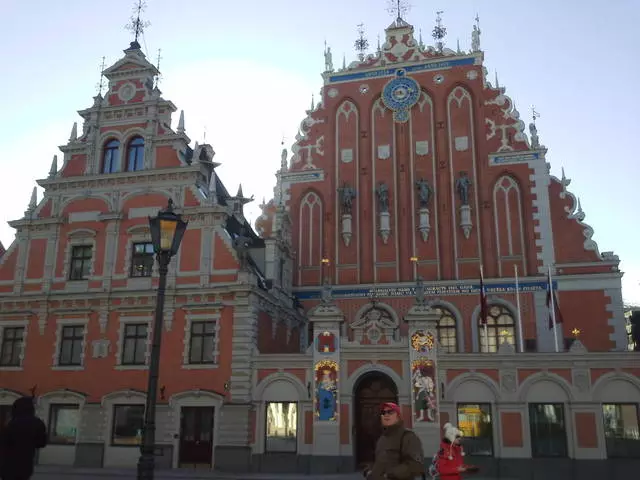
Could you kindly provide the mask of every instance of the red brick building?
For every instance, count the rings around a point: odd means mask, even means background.
[[[534,124],[527,137],[524,124],[504,89],[487,81],[478,27],[474,28],[471,52],[425,46],[401,17],[386,29],[386,39],[375,52],[337,70],[327,50],[321,101],[306,113],[290,159],[284,150],[273,199],[264,203],[254,234],[243,215],[243,191],[230,195],[216,174],[213,147],[189,144],[183,114],[172,128],[172,115],[178,109],[153,85],[156,72],[135,43],[105,73],[109,91],[80,113],[84,121],[81,134],[74,126],[61,166],[54,160],[42,200],[32,199],[24,218],[11,223],[18,235],[0,261],[0,408],[4,415],[16,395],[35,393],[52,442],[40,455],[39,463],[84,466],[134,466],[137,460],[157,275],[150,252],[147,220],[172,198],[189,224],[179,254],[171,263],[164,324],[158,416],[159,463],[165,468],[202,464],[225,470],[337,472],[370,460],[378,428],[377,410],[381,401],[396,400],[431,456],[447,420],[462,426],[471,462],[510,478],[551,467],[541,457],[556,456],[555,472],[562,475],[574,467],[582,478],[604,474],[605,459],[632,453],[637,446],[640,385],[637,353],[628,352],[618,258],[610,252],[600,253],[567,178],[552,176]],[[555,329],[549,329],[548,271],[558,307]],[[249,257],[235,248],[241,236],[252,238]],[[480,267],[488,301],[483,315],[480,298]]]

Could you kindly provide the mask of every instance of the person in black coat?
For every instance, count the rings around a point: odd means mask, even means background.
[[[0,479],[5,480],[29,480],[33,474],[36,450],[45,447],[47,442],[46,426],[42,420],[35,416],[34,398],[30,397],[21,397],[14,402],[12,409],[12,417],[6,427],[0,431]]]

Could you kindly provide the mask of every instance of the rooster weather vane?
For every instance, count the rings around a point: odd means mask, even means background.
[[[150,22],[142,20],[141,17],[142,12],[146,9],[146,2],[143,0],[138,0],[136,4],[133,9],[133,14],[131,18],[130,23],[125,26],[126,29],[134,33],[134,43],[138,43],[139,37],[143,34],[146,27],[150,26]]]

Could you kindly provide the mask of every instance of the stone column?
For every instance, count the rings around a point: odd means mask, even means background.
[[[408,323],[409,355],[411,378],[411,397],[413,421],[413,429],[422,441],[423,449],[426,458],[432,457],[439,447],[441,436],[439,408],[438,399],[439,399],[438,358],[437,324],[440,314],[423,303],[411,307],[404,319]]]
[[[340,337],[341,325],[344,317],[340,309],[336,306],[325,296],[321,304],[310,313],[309,320],[313,326],[313,405],[314,409],[313,438],[311,465],[311,473],[326,474],[339,472],[341,463],[340,452],[340,405],[339,401]]]

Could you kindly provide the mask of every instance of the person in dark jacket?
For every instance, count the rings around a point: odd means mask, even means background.
[[[45,424],[41,419],[35,416],[34,398],[30,397],[21,397],[14,402],[12,409],[12,418],[6,426],[0,433],[0,479],[5,480],[29,480],[33,474],[36,450],[45,447],[47,442],[47,436]]]
[[[422,442],[414,432],[405,428],[402,419],[400,407],[394,403],[384,403],[381,408],[381,420],[383,428],[383,432],[376,445],[375,460],[372,467],[366,469],[363,473],[367,480],[410,480],[421,477],[425,471]]]

